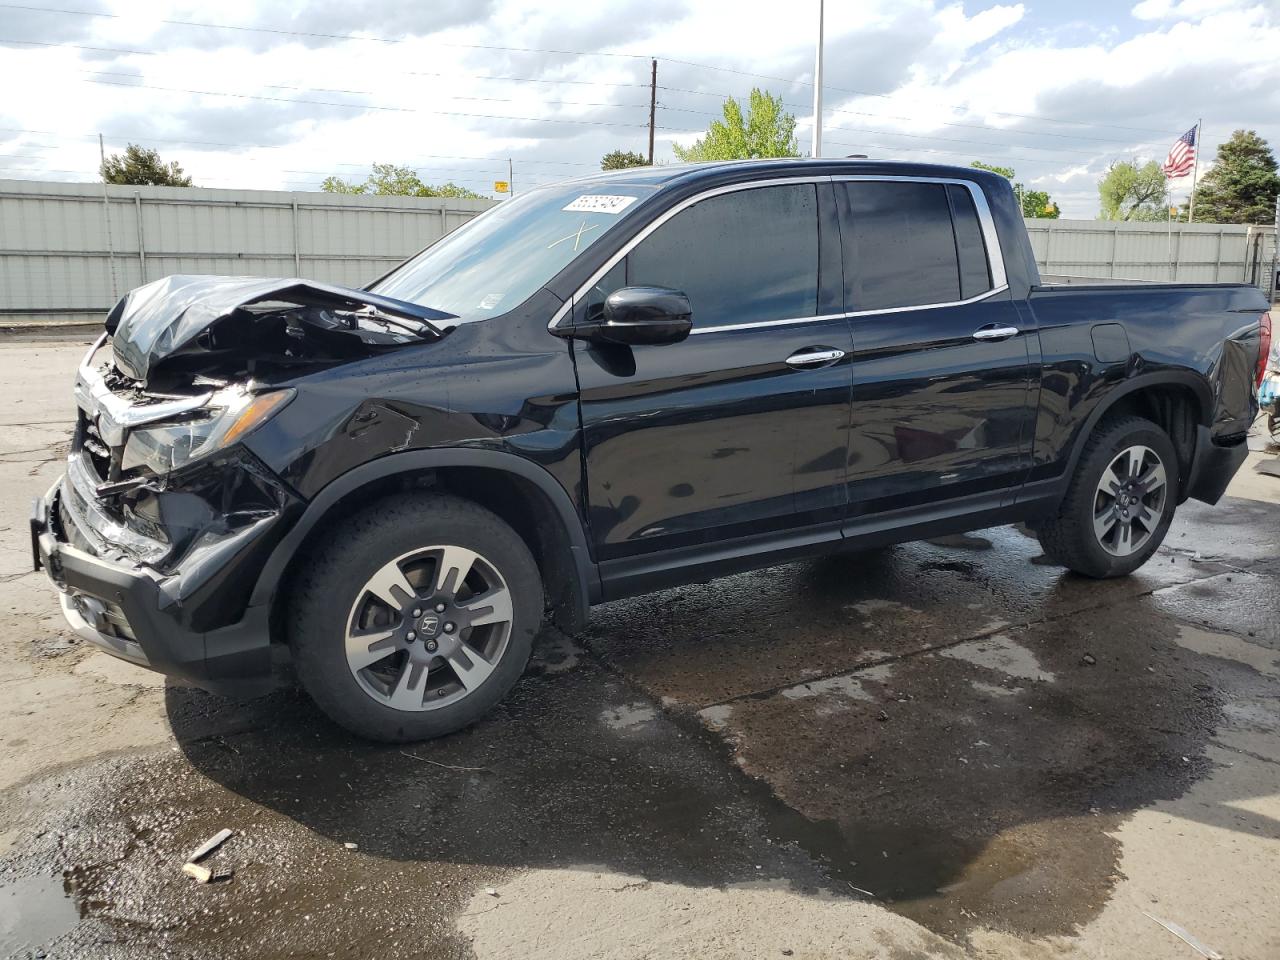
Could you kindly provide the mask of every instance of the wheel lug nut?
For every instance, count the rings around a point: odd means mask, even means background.
[[[425,646],[428,651],[433,652],[438,649],[438,645],[436,641],[432,640],[427,642]]]
[[[412,616],[416,618],[420,616],[422,611],[418,608],[414,608],[412,612]]]
[[[446,633],[452,633],[455,629],[455,625],[451,622],[444,625],[444,629]]]
[[[409,642],[413,642],[416,638],[416,633],[413,631],[409,631],[406,636],[406,640]]]
[[[442,613],[446,608],[444,603],[438,603],[435,607],[436,613]]]

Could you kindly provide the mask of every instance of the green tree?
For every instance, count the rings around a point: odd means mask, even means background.
[[[747,115],[744,119],[741,107],[735,99],[727,99],[723,106],[723,121],[713,120],[705,136],[687,148],[675,144],[674,151],[679,160],[690,161],[798,157],[794,116],[784,111],[781,96],[775,97],[757,88],[750,92]]]
[[[1160,167],[1154,160],[1141,164],[1136,161],[1117,161],[1112,163],[1098,183],[1101,213],[1099,219],[1125,221],[1159,221],[1168,219],[1168,183]]]
[[[1060,216],[1059,208],[1046,191],[1028,189],[1020,182],[1014,182],[1013,186],[1020,203],[1023,216],[1027,218],[1056,219]],[[1014,168],[988,164],[981,161],[973,161],[970,166],[1000,175],[1011,181],[1015,181],[1016,174]]]
[[[1280,190],[1280,177],[1277,173],[1277,162],[1267,142],[1251,130],[1236,130],[1229,139],[1219,146],[1213,166],[1201,179],[1195,191],[1194,213],[1197,220],[1220,223],[1270,223],[1274,219],[1276,198]]]
[[[326,177],[320,188],[325,192],[358,195],[384,195],[430,197],[447,197],[471,199],[485,199],[482,195],[451,182],[437,186],[424,183],[412,168],[388,163],[374,163],[370,174],[364,182],[350,182],[335,176]]]
[[[130,143],[123,154],[113,154],[102,163],[100,173],[105,182],[115,184],[176,186],[185,187],[193,185],[191,178],[185,174],[181,166],[175,160],[165,165],[157,151]]]
[[[631,151],[614,150],[602,157],[601,164],[601,170],[608,171],[647,166],[648,162],[645,156],[637,152]]]

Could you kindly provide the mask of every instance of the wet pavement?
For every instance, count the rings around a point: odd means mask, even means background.
[[[171,685],[83,647],[62,628],[50,590],[23,569],[25,502],[56,475],[65,384],[79,347],[0,344],[0,363],[49,370],[24,411],[0,401],[0,573],[0,957],[668,957],[1197,957],[1198,953],[1157,921],[1172,922],[1227,958],[1280,958],[1280,504],[1240,499],[1182,508],[1164,549],[1134,577],[1097,584],[1043,563],[1036,542],[1012,528],[770,568],[603,606],[581,636],[545,632],[528,675],[492,716],[462,735],[406,747],[373,746],[337,730],[296,690],[241,704]],[[188,852],[224,826],[236,834],[207,861],[216,880],[200,887],[179,872]]]

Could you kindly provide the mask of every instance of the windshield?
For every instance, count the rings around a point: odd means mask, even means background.
[[[621,220],[653,188],[611,183],[577,183],[541,187],[496,206],[440,240],[369,289],[381,295],[414,302],[457,315],[459,323],[480,320],[511,310],[530,296]]]

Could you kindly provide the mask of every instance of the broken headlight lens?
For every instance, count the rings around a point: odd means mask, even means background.
[[[125,445],[121,466],[126,471],[142,466],[159,475],[166,474],[191,462],[231,446],[283,408],[296,394],[292,389],[252,394],[240,388],[229,388],[215,393],[208,403],[188,417],[177,421],[132,429]]]

